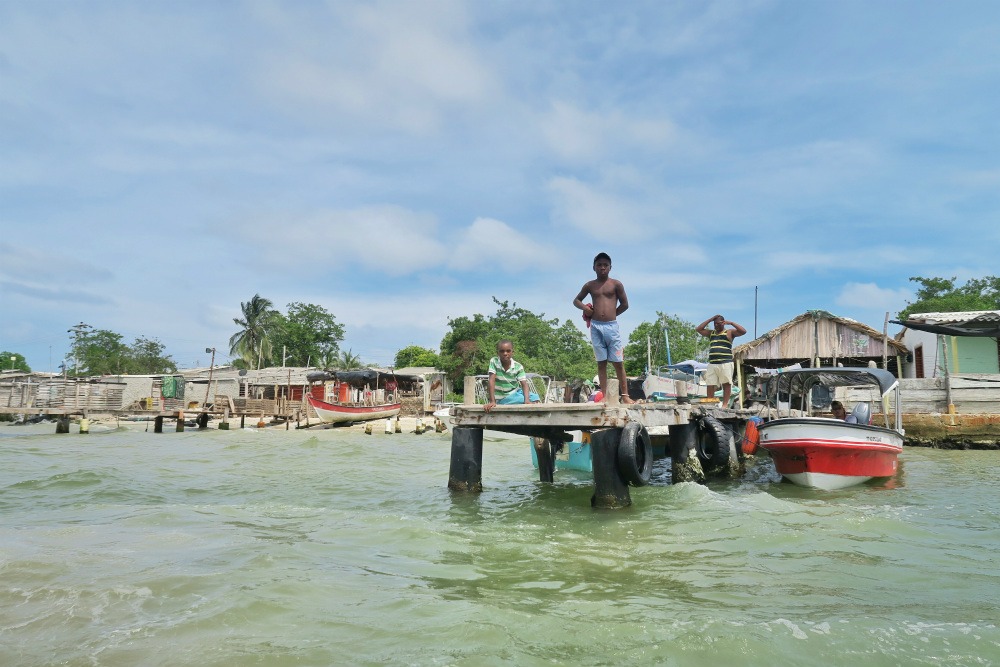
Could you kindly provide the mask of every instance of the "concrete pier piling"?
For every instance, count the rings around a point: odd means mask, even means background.
[[[631,506],[631,498],[627,484],[620,474],[618,464],[618,448],[622,430],[611,428],[593,432],[591,436],[591,442],[593,461],[594,491],[591,501],[592,508],[619,508]]]
[[[451,461],[448,485],[450,490],[462,492],[482,492],[482,484],[483,429],[472,427],[456,427],[452,433]]]
[[[695,450],[698,434],[696,423],[687,423],[671,427],[669,435],[670,454],[672,467],[672,483],[690,482],[704,483],[706,477],[700,461]]]

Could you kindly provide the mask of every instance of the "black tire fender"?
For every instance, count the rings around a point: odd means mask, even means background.
[[[700,419],[697,450],[699,457],[713,467],[721,467],[729,464],[732,435],[728,428],[717,419],[711,416],[705,416]]]
[[[653,453],[650,438],[647,431],[643,425],[637,422],[628,422],[624,428],[619,443],[617,453],[617,460],[619,472],[624,481],[633,486],[639,487],[647,485],[651,478],[653,459]]]

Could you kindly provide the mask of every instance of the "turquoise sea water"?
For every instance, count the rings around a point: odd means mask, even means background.
[[[632,508],[593,511],[589,476],[560,470],[553,485],[538,483],[526,442],[490,440],[484,444],[484,493],[458,496],[447,490],[450,434],[365,434],[357,430],[215,430],[154,434],[141,425],[102,433],[55,435],[53,424],[0,428],[0,665],[136,666],[215,665],[1000,665],[1000,518],[1000,453],[907,449],[894,483],[820,494],[777,482],[765,458],[740,482],[668,485],[667,467],[658,461],[653,486],[632,490]]]

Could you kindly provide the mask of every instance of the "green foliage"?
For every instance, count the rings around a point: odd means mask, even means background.
[[[155,339],[148,339],[144,337],[139,337],[130,348],[131,356],[129,367],[131,374],[149,374],[172,373],[177,371],[176,365],[170,357],[164,354],[165,348],[161,342]]]
[[[77,336],[77,342],[74,352],[76,364],[76,374],[83,375],[129,374],[128,364],[129,348],[122,340],[122,335],[108,330],[94,330]]]
[[[8,371],[11,370],[17,370],[25,372],[31,372],[31,368],[27,364],[23,355],[5,350],[0,355],[0,370]]]
[[[88,328],[76,330],[69,363],[68,374],[80,376],[103,375],[153,374],[177,372],[176,365],[170,357],[163,354],[164,346],[158,340],[139,337],[131,346],[124,344],[122,335],[109,330]]]
[[[394,368],[421,367],[437,367],[438,363],[438,354],[429,349],[414,345],[411,345],[400,350],[396,353],[394,363]]]
[[[961,312],[1000,309],[1000,278],[991,276],[978,279],[971,279],[963,285],[956,287],[956,279],[911,277],[910,281],[915,282],[921,285],[916,294],[916,301],[907,303],[906,307],[898,314],[898,319],[904,320],[914,313],[943,312]]]
[[[651,359],[651,371],[668,363],[667,343],[670,349],[670,361],[674,363],[690,359],[696,359],[704,346],[703,339],[696,331],[696,324],[688,322],[676,316],[670,316],[657,311],[658,320],[654,322],[644,322],[633,330],[625,347],[624,353],[626,373],[631,376],[641,375],[646,369],[648,355]]]
[[[465,375],[486,374],[491,356],[495,355],[496,345],[502,339],[510,339],[514,346],[514,356],[528,371],[560,379],[572,380],[592,377],[596,370],[590,346],[581,331],[569,321],[549,320],[532,312],[493,297],[497,310],[495,314],[488,317],[476,313],[471,319],[465,316],[449,320],[450,330],[442,340],[439,366],[457,386]]]
[[[286,365],[297,366],[319,365],[321,360],[334,357],[339,353],[339,345],[344,337],[344,326],[336,322],[335,316],[319,305],[294,302],[287,305],[287,315],[274,313],[275,324],[271,336],[271,347],[276,357],[275,361],[283,360]]]
[[[468,369],[475,369],[477,362],[481,367],[483,355],[479,353],[480,339],[485,339],[489,331],[489,324],[481,314],[475,314],[472,319],[464,316],[454,319],[449,319],[449,325],[451,329],[444,337],[440,346],[441,352],[439,366],[449,377],[455,383],[461,382],[464,375],[477,373]]]
[[[271,301],[256,293],[249,302],[241,302],[243,317],[232,320],[242,328],[230,338],[230,355],[242,359],[248,368],[258,368],[270,364],[272,348],[271,342],[278,328],[281,324],[280,314],[275,311]]]
[[[364,368],[364,365],[359,355],[353,355],[350,349],[349,350],[341,352],[339,356],[335,359],[333,364],[326,368],[335,368],[341,370],[354,370]]]

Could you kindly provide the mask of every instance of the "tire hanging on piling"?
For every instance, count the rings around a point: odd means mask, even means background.
[[[728,466],[731,454],[731,443],[733,436],[729,429],[717,419],[711,416],[704,416],[699,421],[699,425],[696,450],[700,459],[704,461],[712,468],[719,468]]]
[[[637,422],[628,422],[624,428],[618,445],[617,458],[619,473],[624,481],[633,486],[639,487],[647,485],[651,478],[653,455],[650,438],[647,431],[643,425]]]

